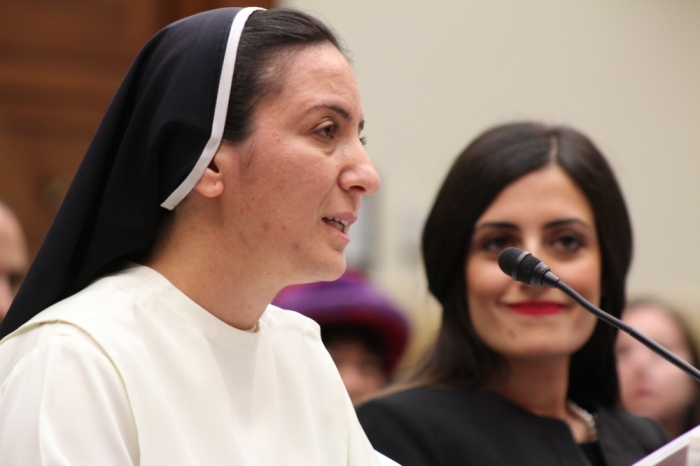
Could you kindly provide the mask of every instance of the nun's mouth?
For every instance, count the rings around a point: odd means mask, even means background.
[[[335,217],[324,217],[322,220],[327,224],[331,226],[344,233],[347,233],[349,226],[349,222],[345,220]]]

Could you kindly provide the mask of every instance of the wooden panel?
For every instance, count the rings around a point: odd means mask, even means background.
[[[164,25],[181,18],[203,11],[217,8],[255,6],[270,9],[274,7],[274,3],[272,0],[250,1],[216,0],[181,0],[177,1],[161,0],[161,10],[163,14],[162,20]]]
[[[69,50],[87,53],[110,53],[125,54],[137,49],[148,35],[158,11],[152,3],[147,1],[93,0],[4,0],[0,3],[2,10],[0,17],[0,41],[4,43],[19,44],[25,47],[44,50],[55,50],[61,53]]]
[[[251,2],[216,0],[0,0],[0,194],[17,212],[27,232],[31,253],[35,253],[53,218],[56,208],[76,169],[112,96],[133,59],[147,39],[168,23],[203,10],[228,6],[249,6]],[[273,2],[265,1],[262,6],[270,8]]]

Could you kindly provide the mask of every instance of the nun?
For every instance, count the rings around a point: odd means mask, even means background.
[[[336,36],[321,22],[299,11],[226,8],[202,13],[174,23],[156,34],[142,49],[112,101],[0,331],[0,450],[5,465],[318,465],[377,465],[385,463],[373,450],[359,424],[340,377],[321,340],[318,325],[303,316],[269,305],[276,293],[289,284],[338,279],[345,269],[344,251],[363,196],[376,192],[380,182],[362,144],[363,112],[356,80]]]

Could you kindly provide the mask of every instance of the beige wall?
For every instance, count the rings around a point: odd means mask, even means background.
[[[422,275],[415,250],[423,219],[453,158],[471,138],[490,125],[514,119],[531,119],[571,125],[587,133],[611,160],[627,198],[635,228],[636,250],[630,282],[631,295],[657,294],[699,316],[693,320],[700,324],[700,143],[700,1],[643,0],[585,1],[533,0],[391,1],[371,0],[285,0],[277,3],[314,12],[334,25],[353,53],[366,112],[368,149],[383,179],[379,216],[379,260],[374,273],[378,280],[416,313],[421,323],[430,304],[425,296]]]

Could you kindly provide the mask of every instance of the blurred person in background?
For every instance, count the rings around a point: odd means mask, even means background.
[[[522,248],[542,260],[553,272],[588,300],[614,316],[620,316],[625,303],[625,282],[632,255],[632,230],[622,192],[606,159],[589,138],[573,128],[525,122],[492,127],[471,142],[455,161],[439,191],[423,230],[422,249],[429,289],[442,305],[442,323],[434,346],[404,385],[393,393],[364,402],[357,410],[361,423],[374,447],[404,466],[479,466],[484,465],[553,466],[628,466],[663,445],[667,438],[658,423],[620,410],[614,347],[616,330],[590,313],[560,290],[518,283],[500,270],[497,257],[507,247]]]
[[[25,235],[18,218],[6,203],[0,200],[0,322],[4,318],[16,294],[29,266],[28,249]]]
[[[406,315],[383,294],[359,271],[348,270],[341,278],[335,281],[290,286],[282,290],[273,302],[276,306],[296,311],[316,321],[321,326],[321,337],[336,365],[352,401],[355,405],[383,388],[390,382],[408,342],[409,330]]]
[[[700,424],[700,390],[697,382],[674,365],[659,356],[627,333],[619,332],[616,343],[617,366],[620,383],[621,403],[624,408],[636,414],[649,417],[659,422],[665,429],[670,437],[674,438]],[[697,348],[689,327],[679,312],[658,301],[645,299],[632,302],[622,314],[622,320],[657,342],[696,368],[700,359]]]

